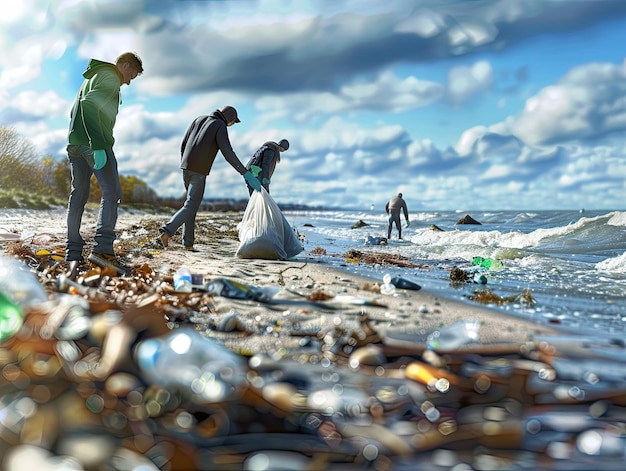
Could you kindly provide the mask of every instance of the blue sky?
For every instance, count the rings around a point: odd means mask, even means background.
[[[271,191],[276,202],[368,209],[372,204],[380,209],[391,196],[402,191],[411,211],[458,210],[624,209],[626,197],[626,67],[624,48],[626,36],[626,2],[619,0],[212,0],[148,0],[58,1],[0,1],[0,123],[32,141],[40,153],[64,159],[69,111],[89,58],[113,62],[121,52],[136,51],[143,60],[145,73],[122,90],[123,101],[115,130],[115,150],[121,174],[140,176],[161,196],[181,196],[184,191],[179,163],[181,139],[193,119],[229,103],[237,108],[242,122],[228,129],[235,152],[244,163],[264,141],[288,138],[292,147],[283,155],[272,180]],[[207,181],[206,198],[247,198],[244,181],[219,154]]]

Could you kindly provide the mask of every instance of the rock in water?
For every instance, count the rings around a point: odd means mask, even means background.
[[[358,222],[354,224],[351,228],[353,229],[362,227],[367,226],[369,225],[360,219]]]
[[[467,215],[466,215],[462,218],[458,220],[456,224],[472,224],[481,225],[481,223],[472,218],[469,214]]]

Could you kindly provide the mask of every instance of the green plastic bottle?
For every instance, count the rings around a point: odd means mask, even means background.
[[[503,269],[503,263],[499,260],[490,258],[486,258],[481,264],[481,266],[490,270],[499,270]]]
[[[21,328],[23,321],[23,314],[21,308],[10,300],[4,293],[0,292],[0,343],[16,334]]]
[[[484,259],[483,257],[477,256],[472,259],[472,265],[475,266],[479,266],[483,263]]]
[[[22,326],[24,315],[29,312],[29,307],[47,301],[47,293],[26,264],[16,258],[0,256],[0,343],[16,334]]]
[[[472,265],[476,266],[480,266],[489,270],[501,270],[504,268],[503,263],[499,260],[491,258],[485,258],[477,256],[472,259]]]

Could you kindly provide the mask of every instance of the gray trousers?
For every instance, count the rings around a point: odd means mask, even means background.
[[[394,222],[398,231],[398,238],[402,239],[401,228],[400,213],[391,213],[389,214],[388,235],[388,239],[392,238],[391,237],[391,233]]]

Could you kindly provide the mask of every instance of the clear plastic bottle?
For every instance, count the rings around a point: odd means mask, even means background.
[[[383,283],[380,287],[380,290],[381,294],[389,295],[393,295],[395,292],[395,287],[391,282],[392,279],[390,274],[385,274],[383,278]]]
[[[228,399],[233,394],[238,395],[241,389],[246,387],[246,374],[245,361],[239,356],[211,339],[206,338],[190,327],[181,327],[159,337],[145,339],[138,344],[134,354],[142,376],[147,382],[164,387],[171,393],[177,392],[199,403],[220,402]]]
[[[0,292],[4,293],[12,302],[24,308],[33,304],[37,304],[48,300],[47,294],[40,282],[30,270],[26,264],[19,260],[11,257],[0,256]]]
[[[440,351],[452,351],[464,345],[478,340],[478,333],[480,324],[478,320],[472,319],[466,319],[447,326],[430,334],[427,339],[427,345],[430,350]]]
[[[1,256],[0,261],[0,342],[16,334],[22,326],[24,313],[31,305],[47,301],[47,294],[43,287],[25,264],[17,259]]]
[[[175,291],[188,293],[192,291],[192,278],[190,270],[185,266],[181,266],[175,273],[173,278]]]

